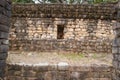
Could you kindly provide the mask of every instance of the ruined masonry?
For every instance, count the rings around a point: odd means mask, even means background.
[[[113,41],[112,47],[113,46],[112,48],[113,58],[114,58],[113,61],[114,70],[113,77],[114,79],[112,80],[120,80],[120,1],[117,6],[117,11],[118,9],[117,16],[117,22],[114,27],[113,29],[115,33],[115,39]]]
[[[42,33],[40,37],[35,37],[39,35],[34,36],[35,34],[32,36],[28,36],[30,35],[28,34],[33,34],[35,30],[31,33],[31,30],[28,30],[27,35],[22,38],[17,38],[16,35],[17,34],[21,32],[25,33],[27,32],[18,28],[22,24],[17,24],[22,22],[22,19],[25,20],[31,24],[29,25],[34,25],[37,23],[33,24],[35,18],[35,20],[39,19],[41,21],[41,19],[43,20],[42,23],[46,23],[47,20],[45,20],[41,18],[48,18],[49,26],[48,23],[46,27],[54,25],[53,27],[57,26],[60,31],[59,30],[55,30],[52,27],[53,31],[54,32],[58,32],[54,34],[51,32],[48,32],[50,30],[51,31],[51,29],[47,30],[39,30],[43,32],[45,31],[44,35],[47,36],[48,33],[49,33],[49,37],[45,38],[46,42],[49,39],[53,39],[56,41],[56,44],[61,41],[64,43],[63,39],[68,40],[68,38],[72,39],[74,43],[74,41],[79,39],[76,34],[78,33],[74,33],[79,24],[79,27],[83,25],[88,25],[89,22],[92,26],[81,28],[82,31],[81,34],[83,33],[90,34],[84,36],[84,38],[82,34],[83,39],[91,40],[91,38],[94,43],[94,39],[96,36],[96,32],[94,32],[99,26],[98,24],[101,23],[107,24],[112,23],[113,27],[113,31],[115,32],[115,38],[112,45],[113,45],[112,49],[113,57],[114,57],[113,64],[114,68],[113,77],[111,74],[111,68],[106,67],[99,67],[97,66],[93,68],[93,66],[83,67],[70,67],[66,64],[61,63],[56,66],[57,65],[48,66],[48,64],[40,64],[43,66],[19,65],[8,65],[6,69],[8,69],[6,71],[8,72],[8,70],[12,72],[11,73],[6,73],[12,76],[7,76],[6,80],[80,80],[78,79],[85,80],[91,80],[89,79],[96,80],[96,79],[103,80],[111,80],[112,77],[113,79],[114,80],[120,80],[120,59],[119,61],[120,53],[120,10],[119,4],[116,9],[115,7],[113,6],[117,4],[111,4],[105,5],[107,4],[101,5],[94,5],[96,6],[90,5],[81,5],[83,6],[77,5],[63,5],[60,8],[61,4],[57,5],[37,5],[37,6],[29,4],[30,5],[17,5],[17,7],[13,7],[13,19],[12,23],[14,27],[12,25],[12,28],[13,32],[10,32],[10,39],[17,40],[23,41],[27,38],[29,41],[32,38],[33,41],[38,39],[42,39],[43,34]],[[8,50],[8,36],[10,24],[10,20],[9,19],[11,14],[10,9],[11,11],[11,4],[10,0],[0,0],[0,79],[2,80],[5,76],[6,59]],[[24,49],[20,48],[20,45],[16,46],[16,45],[12,46],[12,49],[14,46],[18,47],[17,49],[27,50],[32,49],[30,50],[35,50],[32,48],[28,48],[29,46],[27,42],[27,47],[22,46],[23,48]],[[109,42],[111,37],[110,37],[106,36],[111,28],[109,27],[105,33],[105,38],[107,37],[107,38]],[[63,32],[65,28],[71,35],[67,33]],[[54,24],[51,25],[51,19],[53,20]],[[55,37],[54,37],[50,34],[56,35]],[[64,8],[71,8],[69,9],[65,9],[64,11]],[[26,24],[27,26],[27,30],[28,28],[28,24]],[[71,25],[74,27],[68,27]],[[52,49],[50,48],[49,50],[53,50],[53,47]],[[97,28],[96,26],[95,22],[96,23],[97,23]],[[109,34],[112,35],[111,31]],[[49,46],[48,42],[46,45]],[[44,10],[45,8],[49,10]],[[54,11],[56,10],[54,9],[58,10],[60,11]],[[52,14],[47,14],[48,12]],[[69,20],[71,21],[69,25]],[[85,24],[80,24],[83,22]],[[60,39],[61,40],[56,40],[56,39]],[[71,14],[69,13],[71,10]],[[43,24],[44,26],[45,28],[45,24]],[[98,36],[98,38],[100,37],[102,36]],[[83,70],[85,71],[87,72],[83,72]],[[26,29],[25,25],[24,28]],[[38,8],[35,7],[39,6],[38,7]],[[40,23],[41,26],[41,22],[40,21]],[[75,26],[73,24],[77,25]],[[81,35],[78,36],[81,37]],[[60,46],[59,49],[61,49]],[[55,9],[53,8],[56,7]],[[74,20],[72,19],[75,18]],[[16,21],[13,20],[15,19]],[[18,29],[15,28],[17,27]],[[37,29],[39,28],[34,28]],[[67,29],[70,28],[72,29]],[[69,49],[71,48],[66,48]],[[83,76],[86,75],[88,76]]]
[[[12,8],[12,16],[11,20],[10,40],[10,50],[13,51],[17,50],[24,51],[43,51],[41,52],[50,51],[62,51],[69,52],[88,53],[112,53],[112,41],[114,37],[112,26],[116,23],[116,11],[114,7],[115,4],[111,4],[89,5],[78,5],[56,4],[58,5],[52,4],[46,4],[42,5],[28,4],[23,5],[21,4],[14,4]]]
[[[4,78],[6,63],[6,59],[9,45],[8,47],[8,38],[10,25],[10,21],[11,9],[11,4],[10,0],[0,0],[0,80],[2,80],[3,76]]]

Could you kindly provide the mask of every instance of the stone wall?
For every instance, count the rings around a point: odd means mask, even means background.
[[[111,3],[107,4],[108,3],[104,4],[97,4],[93,5],[85,4],[74,4],[76,5],[72,4],[74,5],[68,4],[24,4],[26,5],[20,4],[14,4],[12,8],[13,17],[26,17],[39,18],[37,17],[42,18],[70,18],[77,19],[75,18],[81,19],[79,18],[90,19],[114,19],[118,18],[116,17],[116,13],[117,15],[116,10],[114,6],[117,4],[115,3]]]
[[[89,52],[96,53],[112,53],[112,41],[114,37],[112,27],[116,21],[115,22],[116,16],[116,9],[114,8],[114,4],[110,4],[102,5],[104,4],[98,5],[63,5],[62,3],[62,8],[59,3],[58,5],[52,4],[53,5],[46,4],[42,5],[27,4],[23,5],[19,4],[15,5],[14,3],[12,10],[13,8],[13,11],[10,35],[10,50],[32,51],[61,51],[71,51],[82,52],[91,53]],[[57,39],[58,35],[58,29],[59,25],[64,27],[63,34],[63,38],[59,39]],[[95,15],[93,10],[93,9],[95,9]],[[71,15],[75,15],[76,12],[76,17]],[[43,8],[40,7],[45,7]],[[58,9],[55,8],[60,8]]]
[[[0,80],[2,80],[3,76],[4,77],[6,62],[5,64],[7,55],[8,47],[8,41],[9,29],[10,23],[9,19],[11,14],[10,10],[11,10],[10,0],[0,0]]]
[[[114,57],[113,61],[114,71],[113,76],[113,80],[120,80],[120,1],[117,6],[118,11],[117,14],[117,23],[115,24],[113,29],[115,33],[115,39],[113,41],[113,46],[112,44],[113,48],[112,46],[113,59]]]
[[[115,69],[114,74],[113,73],[114,79],[112,80],[120,80],[119,73],[120,75],[119,71],[120,73],[119,68],[119,62],[120,64],[119,57],[119,51],[120,53],[119,48],[119,42],[120,44],[119,40],[120,42],[119,37],[119,31],[120,33],[119,28],[120,24],[119,23],[120,18],[119,20],[119,14],[120,12],[118,11],[118,15],[117,17],[115,15],[117,14],[114,10],[114,9],[113,5],[109,10],[111,11],[107,12],[109,13],[103,12],[106,13],[107,17],[107,18],[104,17],[100,15],[99,17],[95,17],[93,16],[91,17],[96,19],[97,18],[101,19],[99,18],[106,19],[115,19],[118,17],[118,21],[119,22],[115,23],[114,27],[114,31],[116,32],[115,40],[113,42],[113,48],[112,50],[114,54],[113,53],[114,58],[113,62],[114,68]],[[4,36],[7,32],[3,30],[7,30],[9,28],[4,27],[7,25],[3,25],[4,23],[4,21],[2,21],[6,18],[2,19],[0,19],[0,24],[2,24],[2,26],[0,26],[0,34],[1,32],[0,36],[1,35],[0,42],[1,40],[0,46],[2,46],[0,51],[1,51],[1,52],[0,56],[1,58],[0,63],[0,65],[4,64],[5,60],[6,59],[2,59],[5,57],[2,57],[1,56],[5,55],[1,53],[4,53],[2,52],[3,50],[7,51],[4,49],[6,48],[1,45],[4,44],[6,44],[7,40],[6,42],[6,37],[5,37],[1,34],[4,34]],[[1,0],[0,3],[0,9],[2,13],[1,16],[2,14],[1,18],[5,13],[6,14],[6,11],[4,14],[3,10],[4,11],[4,8],[2,7],[6,7],[4,5],[5,2],[6,4],[6,0]],[[15,14],[14,17],[18,16],[19,17],[26,17],[31,16],[29,17],[34,17],[34,16],[27,14]],[[20,68],[17,66],[15,66],[11,69],[11,68],[8,69],[12,70],[13,70],[13,68],[17,70],[18,70],[18,73],[15,73],[15,75],[17,75],[21,69],[22,68],[18,69]],[[0,70],[0,76],[3,77],[4,69],[1,69],[5,66],[0,66],[1,67]],[[18,80],[18,78],[18,77],[14,76],[7,76],[10,78],[14,77],[13,78]],[[107,10],[103,10],[103,8],[107,9],[106,8],[102,6],[102,9],[100,7],[101,11],[105,11]],[[45,17],[50,17],[49,15],[41,15],[41,17],[44,16],[43,17],[47,16]],[[74,73],[76,74],[80,74],[82,73],[74,72],[73,71],[73,75]],[[23,8],[22,10],[20,6],[19,8],[17,7],[19,10],[20,8],[22,12],[23,10]],[[82,18],[86,18],[86,14],[85,16],[82,16]],[[97,9],[92,9],[94,10],[98,10],[99,13],[98,7]],[[33,9],[37,9],[32,6],[31,7],[32,7]],[[7,8],[5,8],[6,10],[10,10]],[[87,10],[89,9],[85,9],[85,7],[83,10]],[[14,69],[13,73],[16,72]],[[61,72],[61,76],[62,74],[64,72]],[[49,75],[49,73],[45,74],[48,75]],[[20,76],[19,79],[21,80],[21,78]],[[60,15],[57,17],[61,17]],[[74,14],[73,19],[75,16]],[[69,18],[72,16],[67,17]],[[33,11],[37,12],[35,10]],[[6,56],[6,52],[5,51],[5,53]],[[22,69],[23,70],[25,71],[26,70]],[[75,9],[74,6],[73,8]],[[27,78],[29,79],[28,76]],[[106,6],[105,4],[104,6]],[[84,11],[86,12],[88,11]],[[111,14],[111,18],[110,16]],[[52,17],[54,17],[53,15]],[[81,18],[80,16],[79,18]],[[10,65],[8,66],[10,67]],[[31,72],[33,72],[32,70]],[[33,77],[32,79],[34,79]],[[104,79],[103,77],[102,79]],[[9,11],[8,12],[9,14]],[[91,14],[92,16],[92,13]],[[6,29],[3,29],[4,28]],[[76,78],[76,75],[75,76]]]
[[[53,20],[54,19],[45,18],[39,19],[41,18],[12,18],[12,23],[10,33],[10,50],[36,51],[53,51],[58,50],[67,51],[86,52],[90,53],[88,52],[107,53],[111,53],[111,49],[112,45],[111,43],[113,38],[114,38],[112,27],[112,26],[115,21],[107,20],[101,20],[77,19],[62,19],[56,18]],[[57,26],[59,25],[64,25],[64,29],[63,33],[64,35],[64,39],[57,39]]]
[[[55,64],[51,64],[41,63],[42,64],[37,64],[32,66],[32,64],[8,64],[7,69],[7,73],[6,80],[112,80],[112,67],[107,65],[98,65],[92,64],[94,65],[88,65],[84,66],[84,65],[79,66],[75,66],[69,65],[66,63],[60,63],[53,65]]]

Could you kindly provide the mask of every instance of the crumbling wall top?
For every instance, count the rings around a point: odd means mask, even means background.
[[[107,3],[109,4],[105,3],[107,4],[98,4],[94,5],[82,4],[75,4],[77,5],[69,4],[13,4],[12,9],[12,17],[32,17],[36,18],[34,17],[47,18],[85,18],[92,19],[90,18],[95,19],[116,19],[116,14],[117,16],[116,11],[117,9],[115,7],[116,3]]]

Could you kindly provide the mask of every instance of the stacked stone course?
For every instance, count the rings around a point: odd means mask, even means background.
[[[95,53],[112,53],[112,40],[114,37],[112,27],[116,21],[116,17],[115,12],[116,14],[116,9],[114,8],[114,4],[110,4],[102,5],[104,4],[96,5],[72,5],[56,4],[58,5],[52,4],[53,5],[47,4],[40,5],[28,4],[23,5],[19,4],[14,4],[12,10],[13,16],[12,14],[12,19],[10,35],[10,50],[32,51],[59,51],[57,50],[64,51],[70,51],[74,52],[74,51],[78,52]],[[64,26],[64,32],[63,30],[64,35],[64,39],[57,39],[57,27],[60,25]],[[76,17],[71,15],[75,15],[76,12]],[[93,11],[94,8],[96,12]],[[81,15],[81,17],[78,16]]]
[[[43,8],[40,8],[44,6],[43,5],[39,5],[40,9],[36,8],[35,7],[30,5],[25,7],[30,7],[30,8],[25,8],[27,9],[27,13],[25,9],[21,8],[21,6],[16,7],[16,9],[14,6],[15,11],[17,10],[18,12],[13,12],[14,16],[13,14],[14,19],[16,17],[22,17],[22,18],[26,17],[33,18],[38,17],[38,16],[42,18],[46,17],[57,18],[75,18],[77,20],[76,18],[83,19],[89,18],[90,19],[103,19],[107,20],[108,19],[113,20],[117,19],[118,22],[115,21],[115,24],[113,28],[115,32],[115,40],[113,42],[113,48],[112,50],[114,54],[113,53],[114,58],[113,62],[114,68],[115,69],[114,72],[113,77],[115,78],[112,80],[120,80],[120,77],[119,62],[120,64],[119,57],[120,56],[119,53],[120,52],[119,47],[120,40],[119,37],[120,34],[119,27],[120,26],[119,19],[120,21],[119,16],[119,8],[118,11],[118,16],[116,16],[116,12],[114,8],[113,4],[106,5],[101,5],[101,7],[89,6],[90,10],[89,12],[88,6],[86,9],[86,5],[82,6],[77,5],[76,7],[74,6],[66,5],[69,6],[71,8],[66,10],[65,9],[66,13],[61,16],[60,14],[64,11],[63,7],[67,7],[64,5],[61,10],[52,14],[52,10],[49,9],[54,7],[56,6],[54,5],[52,5],[54,6],[49,8],[49,5],[45,5],[47,6]],[[5,65],[6,66],[5,62],[6,62],[5,60],[7,56],[8,46],[8,41],[9,25],[10,27],[9,23],[10,11],[11,6],[10,5],[10,0],[0,0],[0,78],[1,80],[4,76]],[[29,75],[29,71],[25,71],[30,69],[23,69],[24,66],[18,67],[19,66],[8,65],[9,70],[12,74],[13,72],[13,76],[9,76],[6,78],[13,80],[13,79],[17,80],[28,79],[28,80],[33,79],[33,80],[35,79],[33,74],[35,73],[36,75],[36,72],[32,71],[30,71],[30,73]],[[59,72],[55,73],[53,71],[53,74],[59,74],[62,75],[56,78],[62,79],[66,79],[66,75],[69,77],[68,78],[72,80],[75,79],[77,80],[79,78],[79,74],[83,75],[81,74],[84,74],[78,70],[71,73],[67,70],[63,71],[59,70]],[[21,72],[23,72],[26,74],[23,74],[15,71],[17,70],[21,70],[20,68],[22,68],[22,70]],[[108,77],[107,78],[102,76],[101,80],[102,79],[107,79],[109,80],[111,78],[110,76]],[[47,74],[45,73],[44,77],[49,75],[50,76],[52,74],[48,74],[52,72],[47,72]],[[58,5],[53,11],[53,13],[55,9],[58,10],[59,10],[58,7],[59,9],[61,5]],[[111,75],[111,71],[110,74],[107,73],[112,70],[108,70],[104,75],[106,74],[109,74],[105,76]],[[69,15],[69,10],[73,12],[73,13]],[[20,75],[25,75],[21,77],[16,76],[16,75]],[[80,30],[75,28],[76,33],[78,31]],[[91,11],[93,10],[97,11],[96,10],[97,8],[98,12]],[[48,69],[45,66],[41,68],[43,68]],[[41,10],[40,12],[35,11],[37,10]],[[67,75],[69,72],[72,75]],[[70,31],[75,31],[72,29],[70,29]],[[79,12],[81,12],[81,13],[78,17]],[[93,77],[92,78],[88,78],[88,80],[92,79]],[[41,12],[43,13],[47,13],[45,14],[41,14]],[[92,28],[87,29],[91,31],[91,29]],[[102,71],[104,69],[98,69]],[[39,73],[42,75],[43,77],[43,73]],[[100,76],[102,75],[98,75],[100,80]],[[98,77],[93,78],[96,79],[98,79]],[[49,10],[44,10],[46,8]],[[49,12],[51,14],[46,14]],[[82,12],[86,12],[84,13],[82,15]],[[93,16],[92,16],[93,14],[97,14]],[[31,11],[31,8],[32,8],[33,11]],[[33,12],[34,14],[37,13],[35,14],[37,15],[33,15]],[[94,26],[92,29],[95,29]],[[79,10],[79,8],[83,8]],[[38,13],[40,13],[40,15],[37,14]],[[23,6],[24,8],[25,6],[25,5]],[[74,8],[75,10],[75,11],[73,10]],[[62,23],[61,20],[60,23]],[[85,31],[84,28],[83,31]],[[24,32],[24,31],[25,30],[21,31]],[[109,33],[110,32],[106,33],[109,34]],[[33,69],[33,66],[32,68],[31,70]],[[101,73],[99,72],[98,72],[99,74]],[[40,77],[40,78],[44,79],[41,77]],[[109,8],[107,8],[108,7],[109,5]],[[42,70],[44,69],[39,69]],[[95,68],[93,71],[94,72]],[[71,77],[68,76],[73,76]],[[104,8],[102,7],[104,6]],[[31,13],[32,15],[30,15]],[[75,69],[77,69],[76,67]],[[95,76],[94,74],[93,76]],[[48,80],[47,78],[46,80]],[[98,14],[99,13],[101,14]],[[63,22],[64,24],[64,21]],[[114,25],[114,22],[113,23]],[[78,71],[80,72],[77,72]],[[91,72],[90,73],[91,75]]]
[[[117,14],[117,22],[113,27],[113,29],[115,33],[115,39],[113,41],[113,45],[112,43],[113,48],[112,46],[113,59],[114,57],[113,61],[114,71],[113,76],[113,80],[120,80],[120,1],[117,6],[117,11],[118,9]]]
[[[6,64],[6,60],[8,49],[8,37],[9,33],[10,21],[9,19],[11,14],[11,4],[10,6],[11,2],[10,0],[0,0],[0,80],[2,80],[5,75],[4,76]]]
[[[48,64],[40,63],[42,64],[37,64],[33,66],[29,64],[28,65],[26,64],[27,65],[21,64],[8,64],[7,69],[8,69],[6,79],[9,80],[112,80],[112,68],[111,66],[103,65],[98,65],[92,64],[94,65],[90,65],[82,66],[84,65],[79,66],[75,66],[69,65],[66,63],[62,64],[64,63],[52,64]]]
[[[39,18],[37,17],[44,18],[74,18],[74,19],[78,18],[81,19],[79,18],[90,19],[116,19],[116,11],[114,5],[116,5],[116,3],[112,3],[110,4],[102,4],[90,5],[86,4],[88,5],[77,4],[73,5],[69,4],[41,4],[43,5],[35,4],[29,4],[25,5],[19,4],[14,4],[12,9],[13,13],[12,11],[13,15],[14,13],[13,17],[28,17]]]

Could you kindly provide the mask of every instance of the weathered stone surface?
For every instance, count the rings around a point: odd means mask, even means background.
[[[9,27],[4,25],[0,25],[0,31],[10,32],[9,31]]]
[[[5,25],[9,27],[10,25],[9,17],[6,16],[2,14],[0,14],[0,24]]]
[[[111,51],[112,45],[112,40],[114,37],[112,28],[112,24],[115,24],[116,21],[104,20],[85,19],[68,19],[58,18],[54,18],[54,20],[50,18],[19,18],[13,17],[12,19],[10,37],[10,50],[25,50],[38,51],[36,50],[43,51],[52,51],[57,50],[77,52],[84,52],[88,53],[92,52],[97,53],[112,53],[112,49]],[[64,27],[64,32],[63,30],[64,38],[65,39],[57,39],[58,34],[57,30],[57,26],[60,25],[62,25],[58,23],[63,20],[67,23],[62,24]]]
[[[33,5],[29,4],[25,5],[17,4],[18,5],[14,4],[12,9],[13,17],[34,17],[49,18],[64,18],[62,17],[67,18],[77,18],[92,19],[116,19],[116,15],[114,15],[115,11],[116,11],[114,7],[117,4],[107,4],[91,5],[83,5],[79,4],[75,5],[57,4],[58,5],[54,4],[50,5],[50,4]],[[64,23],[64,21],[60,21],[59,23],[62,24],[60,23]]]
[[[11,0],[0,0],[0,80],[4,80],[3,79],[5,75],[6,61],[5,61],[7,56],[8,46],[8,40],[7,42],[8,37],[9,33],[8,35],[10,24],[9,18],[11,14],[8,14],[12,11],[10,11],[11,7],[10,8],[11,2],[10,4]]]
[[[76,51],[76,45],[80,47],[81,46],[87,46],[86,50],[90,49],[93,51],[95,50],[99,52],[103,52],[104,51],[109,50],[108,53],[110,53],[111,48],[109,43],[105,44],[106,43],[101,43],[103,39],[104,40],[107,42],[109,42],[107,35],[111,35],[109,34],[112,33],[111,29],[109,33],[109,28],[112,27],[105,24],[110,24],[111,22],[108,23],[104,20],[102,24],[99,20],[96,28],[96,21],[91,22],[91,20],[87,22],[86,21],[76,20],[75,23],[73,19],[71,22],[67,22],[63,20],[58,20],[60,21],[55,20],[56,22],[50,26],[54,27],[61,24],[64,25],[68,24],[68,28],[70,28],[71,29],[66,29],[64,33],[65,33],[65,38],[68,39],[77,39],[77,40],[82,39],[83,42],[86,40],[91,42],[79,43],[77,41],[74,46],[74,42],[76,41],[73,40],[72,43],[67,40],[68,42],[65,43],[65,42],[56,41],[56,40],[50,44],[48,44],[46,45],[47,47],[41,48],[42,51],[43,50],[47,49],[48,51],[50,49],[50,45],[55,42],[55,43],[53,47],[55,50],[56,48],[60,50],[65,48],[66,47],[70,47]],[[68,7],[68,5],[60,6],[62,5],[57,5],[57,7],[54,5],[50,7],[49,5],[44,5],[44,6],[46,9],[45,11],[43,7],[43,6],[39,5],[36,9],[35,6],[31,6],[31,4],[25,6],[28,7],[27,10],[24,10],[22,7],[26,7],[19,5],[13,9],[14,13],[13,17],[17,17],[15,16],[22,17],[26,17],[35,18],[39,16],[40,17],[49,17],[54,18],[57,16],[63,18],[67,18],[65,17],[72,18],[78,18],[100,19],[108,19],[113,20],[111,19],[116,19],[116,15],[114,15],[115,10],[113,4],[98,6],[99,5],[93,6],[90,5],[89,7],[85,5],[81,6],[79,5]],[[57,33],[57,28],[50,29],[50,28],[44,24],[42,24],[44,27],[46,27],[39,30],[37,29],[38,32],[34,32],[34,27],[32,31],[31,28],[27,34],[26,30],[27,32],[27,28],[21,28],[21,29],[17,27],[17,29],[13,29],[12,38],[12,39],[16,39],[16,36],[19,36],[14,33],[24,33],[19,35],[23,35],[25,34],[24,39],[28,39],[32,40],[33,38],[36,39],[40,39],[42,35],[43,40],[44,39],[56,39]],[[111,79],[111,74],[105,71],[103,73],[101,72],[103,68],[102,68],[100,72],[98,71],[100,67],[96,68],[92,68],[92,69],[97,72],[92,73],[94,74],[94,77],[92,78],[87,78],[85,79],[85,76],[82,76],[90,73],[88,72],[72,72],[71,77],[67,74],[70,74],[70,72],[68,71],[63,72],[63,71],[58,72],[60,71],[55,72],[57,77],[55,78],[58,80],[68,80],[76,79],[77,80],[80,76],[82,80],[89,80],[91,79],[96,80],[96,79],[103,80]],[[11,6],[8,4],[10,4],[9,0],[0,0],[0,13],[3,13],[1,14],[0,15],[0,39],[6,39],[6,41],[8,37],[8,33],[6,33],[9,29],[4,27],[5,25],[9,26],[9,22],[8,17],[10,17],[9,11]],[[115,28],[113,28],[115,32],[116,37],[115,42],[118,43],[113,45],[116,45],[112,47],[116,48],[118,49],[113,49],[113,53],[118,55],[113,57],[115,58],[113,64],[114,62],[115,73],[114,80],[120,80],[120,69],[119,71],[120,65],[119,56],[120,52],[120,48],[119,44],[120,40],[119,39],[120,35],[119,30],[119,19],[117,24]],[[32,77],[33,75],[35,76],[34,72],[29,74],[30,73],[25,73],[25,76],[27,75],[27,77],[22,77],[22,78],[17,76],[19,75],[23,75],[23,73],[19,73],[21,72],[15,70],[16,72],[12,75],[16,75],[14,76],[8,76],[7,79],[12,80],[37,80],[36,77]],[[2,77],[3,79],[4,75],[5,62],[4,60],[0,60],[0,78]],[[45,71],[50,69],[46,69],[44,70],[40,68],[43,72],[39,72],[40,74],[41,75],[37,76],[38,80],[43,80],[47,74],[47,76],[51,76],[50,73],[46,73],[46,75],[45,76]],[[5,49],[4,43],[0,42],[0,45],[1,51],[6,52],[7,52],[6,47]],[[61,12],[66,12],[64,11],[69,12],[69,11],[76,12],[71,14],[70,15],[64,14],[61,17]],[[40,15],[41,12],[47,13],[50,12],[51,14],[44,15]],[[36,43],[36,41],[31,42],[27,41],[25,41],[25,43],[28,42],[32,44],[36,44]],[[37,12],[37,10],[39,15],[29,15],[30,14],[34,14],[34,12]],[[96,43],[93,42],[95,41],[97,37],[98,41],[96,44],[97,45],[91,45]],[[25,50],[29,50],[30,47],[28,45],[25,49]],[[51,15],[55,10],[57,15]],[[24,41],[23,36],[19,38],[19,39]],[[0,55],[0,57],[4,59],[4,58],[1,52]],[[24,14],[25,12],[24,11],[29,11],[29,13],[28,14]],[[42,30],[43,29],[43,31],[44,35],[38,33],[41,32]],[[120,13],[118,10],[118,20],[119,18]],[[43,23],[48,23],[52,24],[49,22],[43,21]],[[28,33],[33,36],[28,37]],[[17,49],[20,49],[25,45],[21,46]],[[95,46],[95,48],[91,49],[91,46]],[[68,44],[69,45],[65,46],[62,44]],[[62,9],[66,6],[66,10]],[[37,47],[32,46],[31,49]],[[19,22],[22,24],[26,23],[27,22],[21,23],[23,22]],[[30,26],[34,26],[35,25],[29,24]],[[60,7],[60,11],[57,12],[56,10],[59,10]],[[97,12],[93,11],[95,10],[99,10]],[[20,13],[24,13],[22,14],[17,14],[15,13]],[[85,12],[84,15],[81,15],[84,12]],[[79,25],[83,23],[85,24],[83,25]],[[42,47],[45,45],[45,44],[42,44]],[[86,47],[82,47],[83,50]],[[51,78],[45,78],[49,80]],[[79,12],[81,13],[80,16],[78,12]],[[87,30],[85,26],[87,25]],[[102,32],[98,33],[96,33],[100,31]],[[101,26],[103,26],[102,30],[101,27]],[[53,8],[54,6],[55,8],[54,10]],[[89,9],[86,8],[90,8],[90,12]],[[54,20],[51,21],[54,22]],[[41,24],[39,25],[40,27],[41,25]],[[8,30],[7,31],[3,31],[6,30]],[[39,42],[37,42],[37,43],[41,43]],[[57,44],[58,42],[60,43],[58,44]],[[83,44],[83,45],[79,45],[81,44]],[[59,45],[59,47],[55,47],[58,46]],[[37,48],[39,50],[40,48]],[[84,10],[89,10],[87,11]],[[76,33],[73,32],[75,31]],[[54,32],[53,34],[51,33]],[[100,36],[95,36],[98,35]],[[108,46],[107,48],[105,47]],[[90,13],[90,17],[89,15]]]
[[[117,19],[118,23],[117,21],[114,31],[115,31],[115,38],[113,42],[113,54],[114,52],[113,57],[114,57],[113,61],[114,71],[113,76],[113,80],[119,80],[120,78],[120,24],[119,26],[120,22],[120,19],[119,21],[120,17],[120,2],[119,0],[117,8],[118,10],[117,15]]]
[[[9,46],[7,45],[0,45],[0,53],[7,53],[9,48]]]
[[[7,3],[6,0],[1,0],[0,3],[1,6],[4,7],[5,7],[6,3]]]
[[[6,53],[0,53],[0,60],[5,60],[6,59],[8,54]]]
[[[46,71],[42,70],[41,65],[37,66],[33,65],[35,66],[31,65],[32,66],[28,65],[30,66],[26,65],[27,66],[23,65],[21,65],[17,64],[19,65],[8,64],[7,69],[9,70],[7,70],[8,72],[7,73],[6,80],[8,79],[11,80],[17,79],[20,80],[18,79],[33,80],[97,80],[95,79],[100,80],[112,80],[112,71],[111,66],[101,65],[98,66],[96,70],[96,66],[93,66],[91,65],[86,67],[88,68],[93,70],[88,70],[83,67],[85,67],[87,66],[78,66],[76,67],[82,70],[75,69],[75,68],[74,64],[73,66],[68,65],[67,66],[69,67],[64,67],[63,69],[63,66],[61,70],[60,67],[57,67],[59,65],[66,66],[66,64],[67,63],[62,64],[64,63],[59,64],[61,63],[57,64],[56,64],[57,69],[53,70],[55,69],[49,70],[47,69],[45,70]],[[38,69],[40,70],[36,70],[36,67],[40,68]],[[48,66],[50,67],[52,66],[50,65]],[[47,65],[46,67],[44,68],[47,68]],[[72,68],[73,67],[74,67],[74,69]],[[24,70],[23,68],[24,66]],[[71,68],[69,68],[70,66]]]
[[[8,39],[9,34],[6,32],[1,31],[0,34],[0,38],[3,39]]]
[[[62,71],[67,70],[69,69],[69,67],[68,63],[64,62],[60,62],[59,64],[58,62],[58,70],[64,70]]]

